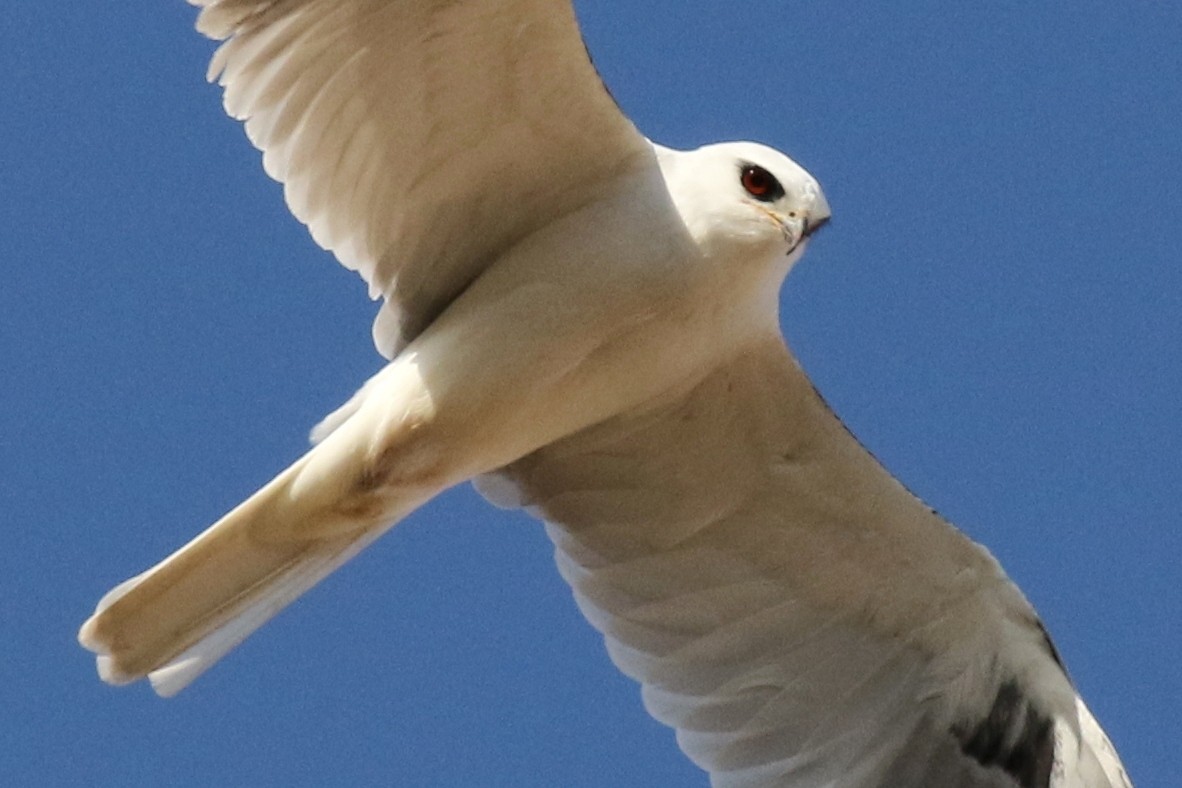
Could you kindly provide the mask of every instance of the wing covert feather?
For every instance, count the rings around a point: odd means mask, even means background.
[[[597,197],[617,176],[651,158],[651,147],[618,110],[586,54],[571,5],[564,0],[192,0],[202,8],[197,29],[224,42],[210,62],[209,77],[223,85],[226,112],[244,121],[250,141],[263,151],[266,173],[284,183],[288,205],[318,243],[368,282],[371,296],[386,299],[373,332],[380,351],[391,358],[507,248],[549,222]]]

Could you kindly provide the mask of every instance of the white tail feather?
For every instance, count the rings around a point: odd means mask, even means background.
[[[257,591],[232,619],[224,623],[163,666],[149,673],[148,677],[155,692],[162,697],[172,697],[191,683],[255,631],[301,595],[360,552],[383,533],[385,529],[374,529],[336,553],[320,555],[296,563]]]
[[[376,539],[424,498],[402,500],[388,491],[355,491],[340,479],[362,478],[356,436],[343,430],[321,444],[184,547],[148,571],[122,583],[105,595],[78,635],[82,645],[98,654],[97,667],[102,680],[117,685],[148,676],[158,694],[169,697],[182,689],[273,616]],[[357,428],[364,433],[371,428],[364,423]]]

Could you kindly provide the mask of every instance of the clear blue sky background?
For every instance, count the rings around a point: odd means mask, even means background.
[[[101,593],[178,546],[302,453],[306,431],[378,367],[363,285],[312,244],[203,74],[212,46],[191,30],[195,11],[180,0],[61,4],[14,0],[0,25],[0,371],[0,535],[0,784],[74,785],[705,786],[705,778],[677,752],[672,734],[644,715],[636,686],[617,674],[556,573],[542,529],[523,515],[494,512],[465,486],[428,506],[279,618],[175,701],[157,700],[144,685],[118,690],[100,684],[74,633]],[[783,325],[806,368],[851,429],[910,487],[992,549],[1044,616],[1076,680],[1141,786],[1176,786],[1181,769],[1182,411],[1182,9],[1166,1],[748,3],[580,2],[589,47],[618,100],[648,136],[676,147],[747,137],[787,150],[822,180],[836,216],[783,291]]]

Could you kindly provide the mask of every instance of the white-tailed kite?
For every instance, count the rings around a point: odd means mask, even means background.
[[[1036,613],[988,553],[935,514],[878,465],[826,406],[785,346],[778,327],[778,289],[830,210],[814,177],[781,154],[754,143],[722,143],[683,153],[652,144],[619,112],[586,55],[569,0],[198,0],[201,31],[224,42],[209,69],[225,88],[226,111],[241,120],[296,217],[383,301],[373,336],[389,363],[313,432],[314,448],[173,556],[107,594],[79,634],[108,683],[148,677],[160,695],[174,695],[273,615],[434,495],[467,479],[500,505],[525,507],[546,521],[560,571],[621,670],[641,683],[645,704],[717,786],[1129,786],[1119,758],[1075,691]]]

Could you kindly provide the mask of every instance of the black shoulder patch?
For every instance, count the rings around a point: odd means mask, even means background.
[[[954,726],[952,732],[960,743],[963,752],[985,766],[999,767],[1012,776],[1021,788],[1048,788],[1054,755],[1053,721],[1031,706],[1015,682],[1009,681],[1001,686],[986,717],[978,722]]]

